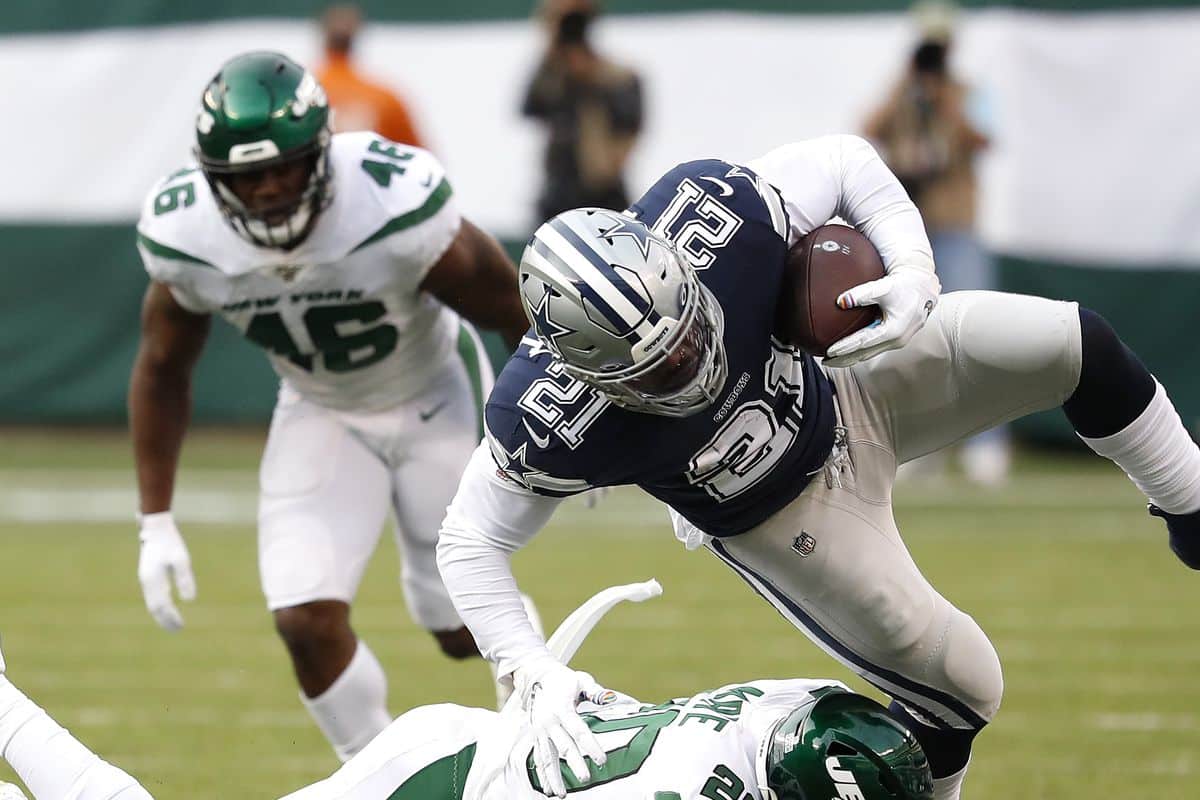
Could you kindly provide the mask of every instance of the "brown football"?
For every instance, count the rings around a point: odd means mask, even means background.
[[[776,313],[775,330],[780,339],[796,346],[813,355],[824,356],[829,346],[849,334],[866,327],[878,318],[878,307],[872,306],[845,310],[838,307],[836,300],[847,289],[883,277],[885,270],[878,252],[866,237],[851,227],[839,224],[826,224],[813,230],[790,249],[786,261]]]

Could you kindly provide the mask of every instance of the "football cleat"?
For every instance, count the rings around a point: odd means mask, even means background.
[[[1162,518],[1168,527],[1170,548],[1185,565],[1194,570],[1200,570],[1200,511],[1181,515],[1168,513],[1151,503],[1147,507],[1148,512],[1153,516]]]

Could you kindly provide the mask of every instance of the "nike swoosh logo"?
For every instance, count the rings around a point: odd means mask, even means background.
[[[543,437],[536,434],[530,426],[527,420],[522,419],[522,422],[529,436],[538,447],[544,449],[550,445],[550,438],[548,435]]]
[[[708,176],[701,176],[701,179],[711,182],[719,188],[721,196],[726,197],[733,195],[734,190],[730,184],[720,179]]]
[[[419,411],[419,416],[422,422],[426,422],[433,418],[437,414],[449,403],[445,400],[426,411]]]
[[[425,188],[429,187],[431,185],[433,177],[432,171],[420,185]]]

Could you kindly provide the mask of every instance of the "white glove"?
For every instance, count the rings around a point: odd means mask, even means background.
[[[877,304],[881,310],[881,320],[842,339],[830,346],[823,364],[835,367],[845,367],[870,358],[883,352],[901,347],[907,343],[925,323],[936,304],[941,284],[932,272],[922,268],[901,266],[895,268],[883,278],[856,286],[842,293],[836,300],[840,308],[848,309]]]
[[[515,688],[522,708],[526,711],[534,740],[534,768],[544,795],[563,798],[567,795],[559,759],[565,760],[577,780],[582,783],[590,780],[591,774],[585,756],[599,767],[606,762],[607,755],[595,735],[575,711],[581,699],[604,697],[606,690],[587,673],[573,670],[552,657],[547,656],[518,668],[514,675]]]
[[[189,602],[196,597],[196,589],[187,548],[170,512],[139,515],[140,525],[139,539],[141,544],[138,568],[138,577],[142,587],[146,607],[157,623],[166,630],[175,631],[183,627],[183,618],[172,600],[171,585],[172,577],[180,598]]]

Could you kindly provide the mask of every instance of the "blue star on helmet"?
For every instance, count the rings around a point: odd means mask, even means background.
[[[547,286],[546,289],[537,305],[532,310],[535,329],[541,339],[548,342],[553,346],[557,346],[557,337],[577,332],[550,319],[548,303],[554,290]]]
[[[622,216],[619,222],[607,231],[602,231],[601,235],[610,238],[618,236],[629,236],[635,240],[644,257],[649,258],[650,244],[654,237],[649,228],[639,221]]]

